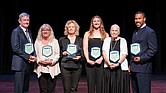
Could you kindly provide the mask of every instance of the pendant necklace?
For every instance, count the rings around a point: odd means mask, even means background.
[[[117,42],[117,39],[114,44],[115,45],[112,45],[113,41],[111,41],[111,50],[114,50],[116,46]]]

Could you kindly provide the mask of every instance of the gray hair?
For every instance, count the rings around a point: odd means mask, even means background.
[[[19,16],[19,20],[20,19],[25,16],[31,17],[30,16],[28,13],[23,12],[23,14],[22,12]]]
[[[111,31],[113,27],[116,27],[120,33],[120,29],[119,25],[115,24],[113,24],[110,29]]]

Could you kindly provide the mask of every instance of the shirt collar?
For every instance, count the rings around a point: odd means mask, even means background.
[[[25,33],[26,29],[27,28],[25,28],[20,25],[20,26]]]
[[[145,27],[146,25],[147,24],[143,24],[141,27],[141,29]]]

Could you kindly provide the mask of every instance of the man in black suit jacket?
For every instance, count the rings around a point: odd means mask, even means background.
[[[12,67],[10,68],[14,71],[15,71],[14,88],[14,92],[17,93],[28,93],[29,89],[29,83],[30,75],[33,70],[33,66],[36,58],[35,59],[34,53],[35,55],[34,49],[32,35],[31,31],[28,29],[30,21],[30,15],[26,13],[21,13],[19,16],[19,17],[18,21],[20,25],[13,30],[11,36],[11,44],[13,52],[12,63]],[[27,37],[26,35],[27,33]]]
[[[131,54],[130,66],[131,78],[132,89],[133,93],[151,93],[151,83],[152,65],[152,59],[156,53],[157,51],[157,41],[156,32],[152,29],[146,25],[145,20],[146,20],[145,13],[141,11],[137,12],[136,11],[135,18],[135,22],[137,29],[134,31],[132,39],[132,43],[130,48]]]

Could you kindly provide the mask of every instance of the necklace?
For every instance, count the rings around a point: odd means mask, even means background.
[[[117,44],[117,39],[114,44],[115,45],[112,45],[113,41],[111,41],[111,50],[114,50]]]

